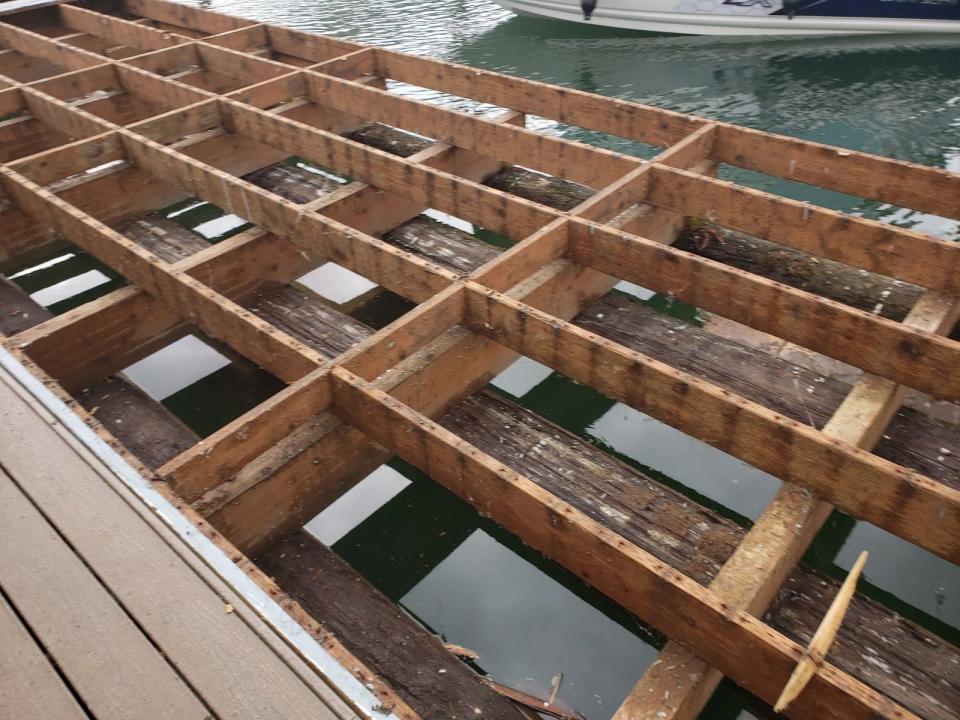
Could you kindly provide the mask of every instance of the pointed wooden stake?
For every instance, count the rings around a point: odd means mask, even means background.
[[[838,632],[841,623],[854,593],[859,576],[868,557],[868,552],[863,550],[852,568],[812,638],[801,659],[790,677],[774,707],[774,711],[778,713],[783,712],[792,701],[801,693],[824,660]]]

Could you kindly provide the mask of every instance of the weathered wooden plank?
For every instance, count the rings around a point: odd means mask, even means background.
[[[68,388],[79,388],[103,376],[95,368],[114,372],[138,359],[155,347],[154,336],[161,339],[179,325],[176,317],[133,290],[123,290],[69,313],[48,326],[46,330],[24,337],[22,341],[36,359]],[[311,268],[294,246],[273,236],[235,236],[187,261],[181,267],[228,297],[240,297],[265,279],[272,278],[286,282]],[[366,232],[377,232],[379,228],[389,229],[418,214],[423,206],[387,198],[381,193],[361,184],[345,187],[323,210],[329,216],[342,217]],[[437,148],[434,155],[422,157],[424,161],[477,178],[483,178],[492,169],[488,162],[476,162],[466,151]],[[260,269],[271,267],[271,274],[265,277]],[[363,140],[365,136],[360,132],[356,139]]]
[[[862,518],[949,559],[960,557],[956,524],[960,523],[960,492],[856,449],[697,378],[483,288],[472,286],[467,296],[467,325],[473,330],[638,409],[786,481],[801,485],[855,517]],[[908,495],[911,503],[901,502]]]
[[[302,291],[287,285],[267,284],[258,291],[246,306],[257,315],[329,358],[339,355],[370,335],[372,331],[366,326],[329,306],[313,293]]]
[[[88,717],[77,702],[54,668],[3,597],[0,597],[0,635],[4,640],[0,653],[0,703],[12,716],[22,718],[61,718],[65,720],[84,720]],[[6,477],[0,470],[0,476],[6,483]]]
[[[552,137],[534,131],[502,124],[486,118],[467,114],[396,95],[370,86],[309,72],[305,74],[309,96],[314,102],[357,114],[375,121],[391,124],[513,164],[521,164],[593,187],[605,186],[636,167],[640,161],[596,147]]]
[[[944,170],[843,149],[724,123],[717,123],[717,141],[712,159],[784,178],[948,217],[960,216],[960,175]],[[554,86],[442,61],[410,56],[394,51],[378,50],[379,71],[386,77],[604,132],[661,146],[675,143],[708,121],[699,118],[614,98],[601,97],[573,89]]]
[[[805,292],[638,237],[594,226],[575,225],[571,235],[571,255],[577,261],[777,336],[940,398],[952,400],[960,399],[960,344]]]
[[[191,317],[211,336],[220,339],[285,380],[296,380],[321,363],[322,358],[298,342],[261,321],[184,273],[171,270],[150,253],[23,177],[5,168],[3,172],[7,191],[16,199],[17,203],[39,218],[44,218],[61,233],[165,302],[181,314]]]
[[[514,166],[510,166],[488,179],[485,184],[495,188],[562,211],[571,211],[591,196],[594,192],[591,188],[550,176],[532,172],[524,168]]]
[[[378,62],[383,76],[400,81],[482,101],[536,115],[662,146],[674,143],[707,122],[694,117],[613,98],[602,97],[582,91],[531,81],[476,68],[378,49]]]
[[[165,408],[127,380],[122,376],[111,376],[85,388],[77,394],[78,401],[134,455],[150,469],[156,469],[169,460],[196,444],[200,438]]]
[[[714,157],[718,161],[795,181],[811,184],[849,194],[953,218],[960,216],[960,174],[937,168],[881,157],[722,123],[718,128],[717,142]]]
[[[330,550],[306,532],[298,532],[257,558],[258,563],[288,593],[330,631],[342,638],[352,652],[393,687],[424,720],[483,717],[501,720],[520,720],[522,716],[513,704],[482,683],[477,675],[447,650],[437,638],[429,633]]]
[[[768,193],[672,168],[655,167],[652,172],[647,201],[667,209],[796,248],[852,266],[945,292],[955,292],[960,282],[960,245],[919,233],[772,195]]]
[[[39,324],[51,318],[52,314],[43,307],[34,301],[13,282],[4,277],[0,276],[0,336],[10,336]]]
[[[112,46],[127,46],[144,51],[158,49],[185,42],[183,38],[170,35],[141,24],[128,21],[68,4],[61,4],[58,8],[61,19],[66,26],[75,30],[90,33],[109,40]]]
[[[800,423],[823,428],[852,388],[847,382],[823,375],[758,348],[745,345],[655,311],[625,295],[612,293],[593,302],[573,320],[575,324],[612,341],[713,383]],[[873,452],[900,465],[915,469],[941,482],[960,489],[960,438],[955,425],[910,408],[902,408],[895,416]],[[941,453],[940,448],[947,448],[951,454]]]
[[[465,274],[471,272],[498,255],[500,250],[485,244],[466,232],[451,227],[425,216],[419,216],[386,234],[384,240],[454,271]]]
[[[387,458],[380,450],[373,451],[362,435],[329,416],[263,455],[202,504],[210,519],[242,548],[261,548],[299,527]],[[445,411],[452,403],[478,389],[517,357],[513,352],[487,339],[456,329],[409,358],[378,383],[415,408],[431,415]],[[586,302],[607,292],[616,282],[613,278],[560,260],[539,271],[511,291],[513,295],[562,317],[573,317]],[[633,222],[635,227],[666,242],[674,237],[678,226],[675,222],[661,222],[655,211]],[[325,478],[317,477],[315,464],[326,463],[329,470]],[[352,452],[353,462],[339,461]],[[331,457],[339,459],[333,466],[329,462]],[[489,272],[496,273],[496,268],[488,267]]]
[[[0,568],[0,579],[5,593],[46,648],[83,701],[96,717],[131,717],[144,712],[156,718],[208,718],[209,712],[107,590],[8,476],[0,470]],[[32,473],[24,473],[9,447],[9,437],[3,437],[5,467],[27,485],[33,481]],[[17,409],[8,406],[18,402],[8,389],[1,388],[7,421],[19,416]],[[35,453],[47,451],[43,434],[29,439]]]
[[[645,551],[604,528],[580,512],[403,404],[338,367],[332,371],[336,412],[377,441],[384,444],[523,539],[653,625],[695,649],[740,684],[767,701],[775,700],[799,656],[799,646],[745,613],[730,608],[696,582],[671,569]],[[911,714],[826,663],[811,681],[810,689],[795,701],[794,713],[819,717],[903,717]]]
[[[339,172],[426,206],[435,208],[508,236],[524,237],[552,219],[555,215],[546,209],[471,181],[417,164],[408,163],[388,153],[369,148],[316,128],[235,103],[229,103],[224,110],[238,133],[247,135],[292,154],[297,154],[323,166],[336,168]]]
[[[701,227],[691,229],[681,234],[673,247],[749,272],[897,321],[902,321],[924,290],[918,286],[866,271],[859,271],[843,264],[766,240],[729,231],[718,226],[706,225],[710,229],[718,232],[719,241],[709,240],[704,241],[695,234]]]
[[[282,164],[272,166],[258,170],[248,175],[243,178],[254,184],[297,204],[304,204],[330,193],[343,185],[328,177],[320,175],[289,165]]]
[[[523,408],[489,393],[481,393],[456,405],[440,424],[486,453],[701,584],[709,585],[744,537],[747,530],[613,458],[595,446],[555,426]],[[960,657],[959,649],[860,594],[850,607],[831,658],[840,668],[923,717],[950,720],[953,708],[960,707],[960,681],[955,679],[954,664]],[[802,565],[791,571],[788,583],[778,594],[777,606],[766,616],[768,621],[796,641],[805,645],[840,584]],[[656,712],[669,712],[677,702],[670,687],[654,687],[655,693],[636,696],[641,701],[619,711],[624,718],[657,717]],[[676,656],[661,656],[661,663],[669,672],[677,672]],[[604,305],[594,302],[581,317],[591,316]],[[863,660],[872,656],[877,662]]]
[[[213,34],[225,32],[256,23],[252,21],[199,8],[172,3],[160,2],[153,0],[124,0],[124,8],[126,12],[178,27],[201,30],[208,34]]]
[[[118,232],[168,263],[175,263],[194,254],[210,247],[209,243],[203,238],[180,225],[159,215],[148,215],[120,226]]]

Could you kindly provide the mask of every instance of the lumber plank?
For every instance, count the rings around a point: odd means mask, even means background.
[[[91,573],[6,473],[0,470],[0,552],[2,556],[0,582],[6,593],[95,717],[131,717],[144,712],[156,718],[208,718],[208,710],[128,616],[97,577]],[[6,449],[4,456],[7,469],[19,466]],[[16,403],[9,391],[1,388],[5,403]],[[30,440],[41,453],[40,437]],[[30,475],[18,473],[23,482],[30,482]],[[18,416],[14,408],[7,419]],[[32,549],[28,554],[20,550],[25,547]]]
[[[960,247],[957,243],[902,229],[876,221],[856,217],[726,182],[676,169],[658,167],[653,169],[647,200],[655,205],[831,259],[929,288],[956,294],[960,281]]]
[[[747,614],[729,607],[693,580],[669,568],[647,552],[611,532],[570,506],[398,401],[339,367],[331,373],[336,411],[375,440],[386,445],[515,534],[656,627],[707,655],[737,682],[769,702],[775,700],[800,654],[800,647]],[[797,699],[794,712],[820,717],[903,717],[911,714],[828,664],[811,680],[811,690]]]
[[[89,10],[73,5],[61,4],[57,7],[64,25],[78,31],[87,32],[112,41],[112,45],[122,45],[145,51],[158,49],[185,42],[184,38],[170,35],[144,25]]]
[[[375,121],[391,124],[513,164],[521,164],[592,187],[603,187],[635,168],[641,161],[593,146],[547,136],[533,131],[396,95],[371,86],[308,71],[305,75],[310,99],[318,103],[354,113]]]
[[[393,687],[424,720],[481,717],[502,720],[520,720],[522,716],[510,702],[484,685],[473,671],[443,647],[442,643],[418,624],[392,601],[381,593],[333,552],[307,533],[301,530],[258,557],[258,563],[277,580],[278,584],[332,632],[342,638],[350,650]]]
[[[34,301],[13,282],[4,277],[0,276],[0,337],[13,335],[43,322],[51,318],[52,314],[43,307]]]
[[[853,388],[848,381],[826,376],[796,364],[776,353],[777,347],[766,350],[717,334],[708,323],[701,328],[656,311],[624,294],[610,293],[587,306],[573,321],[577,325],[638,352],[713,383],[798,422],[822,429]],[[925,414],[921,408],[902,407],[874,449],[876,454],[900,465],[912,468],[955,488],[960,488],[960,439],[955,424]],[[939,448],[946,448],[950,454],[944,454]]]
[[[170,270],[168,265],[119,234],[8,168],[3,168],[6,190],[17,199],[18,204],[39,218],[46,218],[55,229],[174,308],[177,312],[192,318],[211,336],[222,340],[285,380],[296,380],[323,362],[323,358],[286,334],[280,332],[184,273]]]
[[[326,414],[314,424],[264,454],[230,481],[212,492],[198,505],[211,521],[245,551],[255,552],[299,527],[387,458],[380,450],[373,452],[360,433],[342,425],[336,418]],[[408,404],[429,415],[443,412],[459,399],[476,390],[517,358],[515,352],[481,337],[456,328],[403,362],[403,366],[376,381]],[[537,307],[542,307],[561,317],[572,317],[589,301],[607,292],[617,281],[597,272],[558,259],[511,290],[512,294]],[[679,227],[673,216],[665,222],[657,211],[636,217],[632,226],[666,242],[673,240]],[[327,462],[328,475],[318,478],[314,465]],[[495,265],[485,267],[491,278],[497,274]],[[331,458],[338,458],[334,465],[329,464]],[[352,462],[343,459],[353,454]]]
[[[812,294],[633,235],[595,226],[576,224],[571,234],[571,256],[577,261],[771,334],[937,397],[954,401],[960,398],[960,343],[870,314]]]
[[[683,232],[675,244],[677,248],[819,295],[900,322],[923,293],[923,288],[868,271],[860,272],[840,263],[762,239],[726,230],[718,226],[708,225],[709,229],[718,232],[720,241],[699,241],[692,231]]]
[[[490,392],[482,392],[456,405],[440,422],[447,429],[638,546],[707,587],[747,533],[747,529],[619,461],[587,441]],[[942,639],[860,594],[852,604],[831,660],[844,670],[922,717],[949,720],[960,700],[960,685],[953,680],[953,665],[960,651]],[[792,570],[767,621],[804,646],[809,639],[839,583],[801,564]],[[649,716],[668,711],[673,695],[670,688],[656,688],[648,696]],[[581,316],[588,316],[605,305],[596,301]],[[654,668],[670,668],[673,662],[665,656]],[[626,717],[644,717],[635,706],[631,714],[621,711]],[[878,663],[864,662],[863,656],[874,657]]]
[[[952,218],[960,214],[960,175],[945,170],[829,146],[720,122],[710,121],[717,125],[716,145],[710,159],[813,185]],[[466,66],[379,49],[378,62],[382,75],[411,84],[516,109],[523,112],[664,147],[675,143],[708,122],[700,118],[624,100],[597,96],[570,88],[559,87]],[[903,182],[909,175],[911,183]]]
[[[467,295],[466,324],[473,330],[599,390],[786,481],[801,485],[856,517],[864,519],[954,562],[960,555],[956,523],[960,522],[960,492],[852,447],[693,376],[639,354],[485,288],[473,285]],[[910,496],[909,505],[901,501]]]
[[[88,386],[77,394],[77,400],[132,453],[150,469],[155,469],[199,442],[200,438],[169,411],[121,375],[113,375]]]
[[[829,503],[817,500],[801,489],[786,484],[759,518],[713,581],[710,587],[732,604],[754,614],[761,614],[783,583],[790,570],[806,550],[833,510]],[[619,711],[621,718],[654,717],[663,712],[669,717],[694,718],[721,679],[718,673],[695,658],[682,646],[672,643],[663,650],[660,664],[639,683]],[[890,381],[868,375],[859,380],[823,428],[824,435],[870,451],[878,441],[902,403],[907,390]],[[960,315],[960,302],[949,296],[929,292],[914,306],[904,323],[935,333],[949,332]],[[665,692],[671,699],[667,702],[662,701]]]
[[[833,505],[817,499],[801,488],[785,484],[762,514],[709,586],[733,605],[754,614],[761,614],[776,594],[788,575],[833,511]],[[618,720],[630,718],[694,718],[698,714],[723,676],[678,644],[671,642],[662,651],[659,661],[637,684],[615,715]],[[824,435],[867,450],[873,449],[901,404],[907,390],[890,381],[869,375],[860,379],[823,427]],[[960,301],[930,291],[917,304],[903,322],[936,334],[949,331],[960,315]]]
[[[29,634],[4,598],[0,595],[0,637],[4,638],[3,646],[0,650],[0,703],[13,717],[30,718],[61,718],[65,720],[85,720],[87,716],[48,660]],[[0,470],[0,478],[7,482],[6,476]]]
[[[31,355],[68,389],[80,388],[139,359],[163,343],[163,337],[175,337],[178,321],[173,313],[132,289],[125,289],[68,313],[35,332],[21,336],[21,342]],[[312,268],[295,248],[275,236],[252,230],[193,256],[179,267],[228,297],[242,298],[264,280],[288,281]],[[424,207],[395,198],[388,201],[383,194],[358,182],[341,189],[322,210],[329,216],[349,222],[360,230],[371,233],[390,229],[417,215]],[[497,168],[488,161],[478,161],[467,152],[443,146],[423,151],[422,161],[480,179]],[[366,134],[357,132],[354,137],[368,141]],[[272,269],[265,277],[262,272],[264,265]]]

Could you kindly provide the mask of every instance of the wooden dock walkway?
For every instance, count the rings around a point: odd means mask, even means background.
[[[0,371],[0,638],[0,716],[27,719],[122,718],[187,719],[252,717],[331,719],[352,717],[324,683],[215,575],[108,468],[79,443],[6,372]]]

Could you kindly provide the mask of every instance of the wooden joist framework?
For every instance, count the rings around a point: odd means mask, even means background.
[[[960,314],[960,244],[714,179],[717,166],[727,164],[950,218],[960,218],[960,175],[331,38],[325,38],[157,0],[128,0],[118,7],[54,6],[60,35],[10,16],[0,25],[0,140],[4,222],[0,259],[25,257],[64,238],[129,279],[131,286],[26,330],[6,344],[69,393],[122,368],[184,323],[198,327],[288,384],[280,393],[159,468],[155,475],[176,497],[208,520],[222,543],[253,554],[304,524],[318,505],[304,496],[336,493],[339,480],[318,476],[307,486],[240,474],[242,468],[320,416],[313,450],[346,467],[375,444],[397,454],[672,639],[663,658],[640,682],[616,717],[690,717],[700,709],[723,674],[767,702],[774,702],[802,653],[799,645],[757,619],[835,506],[955,563],[960,559],[960,491],[870,453],[910,387],[946,401],[960,402],[960,344],[946,337]],[[434,422],[452,403],[478,389],[518,355],[525,355],[783,480],[784,487],[710,587],[702,586]],[[865,374],[825,428],[813,428],[569,322],[586,303],[609,289],[623,279],[860,368]],[[905,321],[898,322],[671,247],[685,217],[697,218],[927,289]],[[330,260],[417,304],[416,309],[332,359],[248,310],[240,302],[263,281],[286,282]],[[179,261],[166,261],[115,230],[119,223],[184,195],[198,197],[253,223],[255,227]],[[512,247],[471,272],[459,273],[382,240],[382,233],[427,209],[437,210],[510,238]],[[788,711],[793,717],[912,717],[910,712],[827,662]],[[247,172],[294,154],[351,180],[333,193],[299,205],[241,178]],[[565,213],[481,183],[505,164],[525,167],[592,188],[592,197]],[[526,113],[661,147],[649,161],[527,129]],[[407,158],[347,139],[343,133],[371,120],[428,137],[434,144]],[[390,80],[501,107],[495,115],[457,111],[392,91]]]

